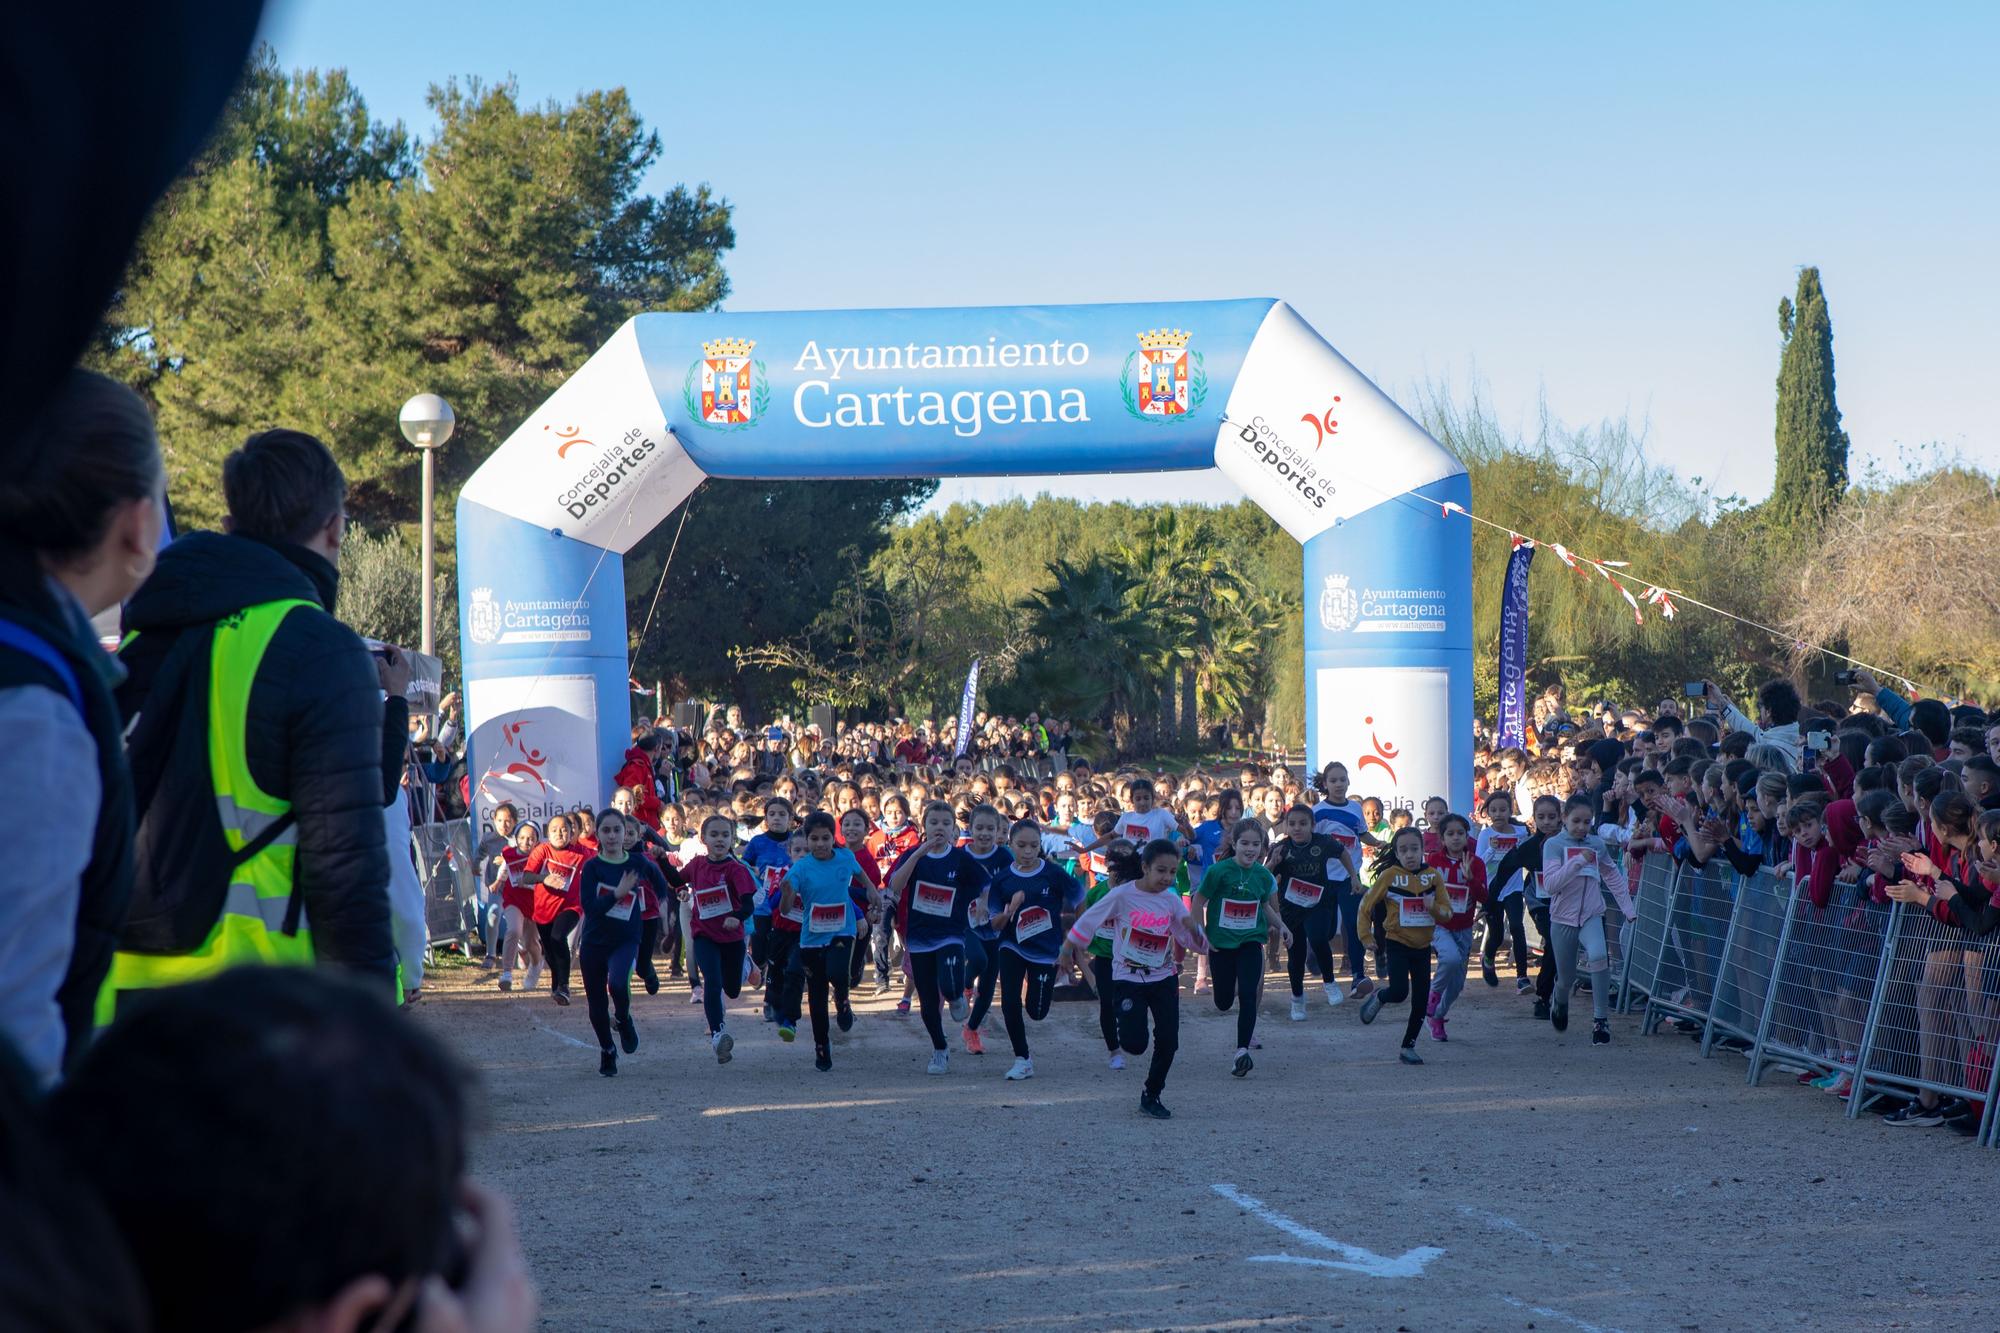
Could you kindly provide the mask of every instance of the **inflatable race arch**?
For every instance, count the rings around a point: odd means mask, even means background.
[[[786,479],[1020,475],[1219,469],[1304,545],[1304,649],[1308,763],[1345,762],[1357,790],[1412,806],[1435,794],[1466,810],[1472,794],[1470,524],[1443,507],[1470,503],[1465,468],[1281,301],[1257,300],[1081,306],[642,315],[630,320],[489,457],[462,489],[457,508],[458,577],[467,716],[481,821],[504,799],[534,818],[602,800],[629,740],[628,638],[621,558],[706,478]]]

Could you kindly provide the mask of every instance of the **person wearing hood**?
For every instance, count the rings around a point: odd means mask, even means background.
[[[191,533],[172,544],[126,608],[127,641],[119,656],[129,676],[117,694],[127,720],[139,812],[137,884],[96,1016],[107,1023],[129,995],[207,977],[243,963],[332,964],[358,974],[389,998],[399,970],[392,933],[384,807],[397,798],[407,734],[408,664],[394,647],[371,652],[334,614],[347,481],[327,447],[310,434],[280,429],[253,435],[222,465],[227,533]],[[208,835],[219,819],[226,847]]]
[[[59,387],[30,432],[39,445],[0,485],[0,719],[16,819],[33,835],[15,840],[8,892],[0,897],[0,1053],[11,1042],[35,1085],[45,1085],[81,1057],[90,1033],[93,1008],[131,892],[133,835],[130,787],[114,690],[119,666],[97,643],[89,617],[118,606],[152,570],[163,528],[165,472],[151,420],[136,394],[99,374],[75,370]]]

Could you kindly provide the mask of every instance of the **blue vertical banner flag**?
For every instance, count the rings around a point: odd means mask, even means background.
[[[1529,617],[1528,575],[1535,549],[1534,543],[1516,535],[1504,577],[1498,671],[1499,683],[1498,744],[1503,747],[1524,746],[1527,708],[1526,675]]]
[[[972,663],[964,686],[958,720],[954,759],[963,756],[967,751],[974,722],[975,703],[981,659],[975,658]]]

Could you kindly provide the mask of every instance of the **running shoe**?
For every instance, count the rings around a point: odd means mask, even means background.
[[[927,1075],[942,1075],[948,1073],[948,1050],[934,1050],[930,1058],[926,1071]]]
[[[496,955],[490,953],[485,956],[481,967],[486,970],[490,970],[495,969],[498,965],[498,960]]]
[[[1610,1044],[1611,1038],[1607,1021],[1600,1019],[1594,1021],[1591,1040],[1593,1045],[1601,1045]]]
[[[1548,1001],[1538,997],[1535,1003],[1533,1013],[1534,1019],[1544,1021],[1548,1020],[1551,1015],[1551,1007]]]
[[[772,1023],[778,1021],[778,1016],[775,1007],[767,1001],[762,1007],[762,1013],[763,1021],[767,1023]]]
[[[978,1031],[970,1027],[965,1027],[962,1034],[965,1049],[970,1053],[976,1055],[984,1055],[983,1042]]]
[[[725,1029],[714,1034],[710,1043],[715,1054],[718,1064],[725,1064],[731,1061],[734,1042],[732,1036]]]
[[[1488,986],[1497,988],[1500,983],[1494,961],[1490,957],[1482,960],[1482,978]]]
[[[1943,1100],[1938,1107],[1939,1114],[1948,1122],[1961,1120],[1973,1116],[1975,1110],[1970,1103],[1962,1098],[1950,1097]]]
[[[1400,1047],[1399,1060],[1406,1065],[1421,1065],[1425,1062],[1412,1046],[1407,1046]]]
[[[952,1020],[963,1024],[969,1015],[969,1006],[965,997],[961,995],[957,995],[952,998],[949,1006]]]
[[[1932,1127],[1944,1123],[1944,1118],[1940,1107],[1924,1108],[1920,1102],[1913,1101],[1884,1117],[1884,1124],[1900,1127]]]
[[[1525,995],[1533,990],[1534,984],[1531,979],[1525,977],[1521,977],[1517,979],[1517,995]]]
[[[1114,1051],[1109,1054],[1108,1066],[1111,1070],[1122,1071],[1126,1066],[1123,1051]]]
[[[1426,1018],[1435,1018],[1441,999],[1441,993],[1433,989],[1428,995],[1426,1009]]]
[[[1171,1118],[1171,1112],[1162,1103],[1159,1098],[1150,1094],[1142,1093],[1139,1104],[1141,1113],[1152,1118],[1163,1120]]]
[[[643,981],[646,992],[650,995],[657,995],[660,987],[659,976],[655,974],[644,977]]]
[[[1429,1033],[1432,1039],[1443,1043],[1448,1040],[1443,1019],[1433,1016],[1428,1021]]]
[[[1004,1078],[1010,1081],[1019,1081],[1034,1077],[1034,1067],[1030,1058],[1023,1057],[1016,1059]]]
[[[616,1053],[612,1050],[606,1049],[601,1051],[599,1072],[601,1076],[609,1077],[617,1075],[617,1060]]]
[[[1549,1019],[1554,1030],[1559,1033],[1567,1030],[1569,1015],[1568,1004],[1564,1003],[1559,1005],[1552,1005],[1550,1010]]]
[[[1326,982],[1323,988],[1324,997],[1329,1007],[1337,1007],[1346,999],[1346,993],[1336,982]]]
[[[1291,999],[1289,1016],[1291,1021],[1296,1022],[1306,1021],[1308,1016],[1305,999],[1301,996],[1295,996]]]
[[[1838,1079],[1833,1083],[1828,1085],[1825,1089],[1829,1094],[1844,1098],[1848,1096],[1852,1088],[1853,1082],[1852,1075],[1846,1071],[1841,1071]]]
[[[1374,993],[1377,988],[1372,980],[1364,976],[1356,980],[1350,990],[1352,997],[1358,999],[1363,999]]]
[[[541,963],[534,963],[527,968],[524,979],[523,989],[531,994],[538,989],[543,966]]]
[[[821,1046],[816,1048],[815,1069],[821,1072],[829,1072],[832,1067],[832,1062],[829,1048]]]
[[[1363,1024],[1372,1024],[1383,1006],[1383,1002],[1380,992],[1372,989],[1363,1001],[1359,1013],[1360,1019]]]
[[[911,1002],[907,997],[899,1001],[896,1007],[896,1012],[899,1017],[908,1017],[911,1012]]]
[[[1232,1063],[1231,1072],[1233,1076],[1240,1078],[1245,1077],[1254,1067],[1252,1058],[1247,1049],[1239,1049],[1236,1054]]]
[[[571,1001],[567,990],[563,989],[552,990],[552,1000],[559,1006],[568,1007]]]
[[[854,1012],[849,1004],[843,1003],[836,1007],[836,1022],[840,1031],[847,1032],[851,1030],[855,1021]]]
[[[627,1054],[635,1053],[639,1045],[639,1038],[635,1023],[629,1014],[618,1021],[617,1026],[621,1048]]]
[[[501,992],[511,992],[513,985],[513,979],[510,972],[503,972],[498,979],[498,987]]]
[[[794,1025],[780,1022],[778,1032],[781,1041],[788,1043],[793,1042],[796,1037],[796,1029]]]
[[[699,1005],[703,1003],[703,993],[699,988],[690,990],[689,999],[689,1005]]]
[[[1818,1089],[1824,1090],[1829,1087],[1841,1077],[1842,1071],[1832,1070],[1820,1076],[1808,1080],[1808,1085]]]
[[[872,998],[883,998],[889,993],[890,987],[888,981],[886,979],[877,981],[872,992]]]

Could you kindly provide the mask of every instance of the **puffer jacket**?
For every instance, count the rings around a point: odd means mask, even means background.
[[[120,656],[129,676],[117,695],[125,718],[135,717],[180,630],[213,622],[253,605],[293,597],[317,604],[292,610],[270,641],[249,695],[247,746],[250,771],[263,791],[291,802],[296,822],[295,884],[304,906],[318,961],[389,980],[397,972],[388,893],[390,870],[382,811],[396,787],[406,735],[387,733],[407,716],[400,700],[387,718],[374,661],[359,636],[332,616],[338,577],[334,567],[311,551],[224,534],[194,532],[162,551],[156,569],[126,607],[124,627],[139,634]],[[192,818],[212,796],[210,776],[205,772],[166,775],[143,819]]]

